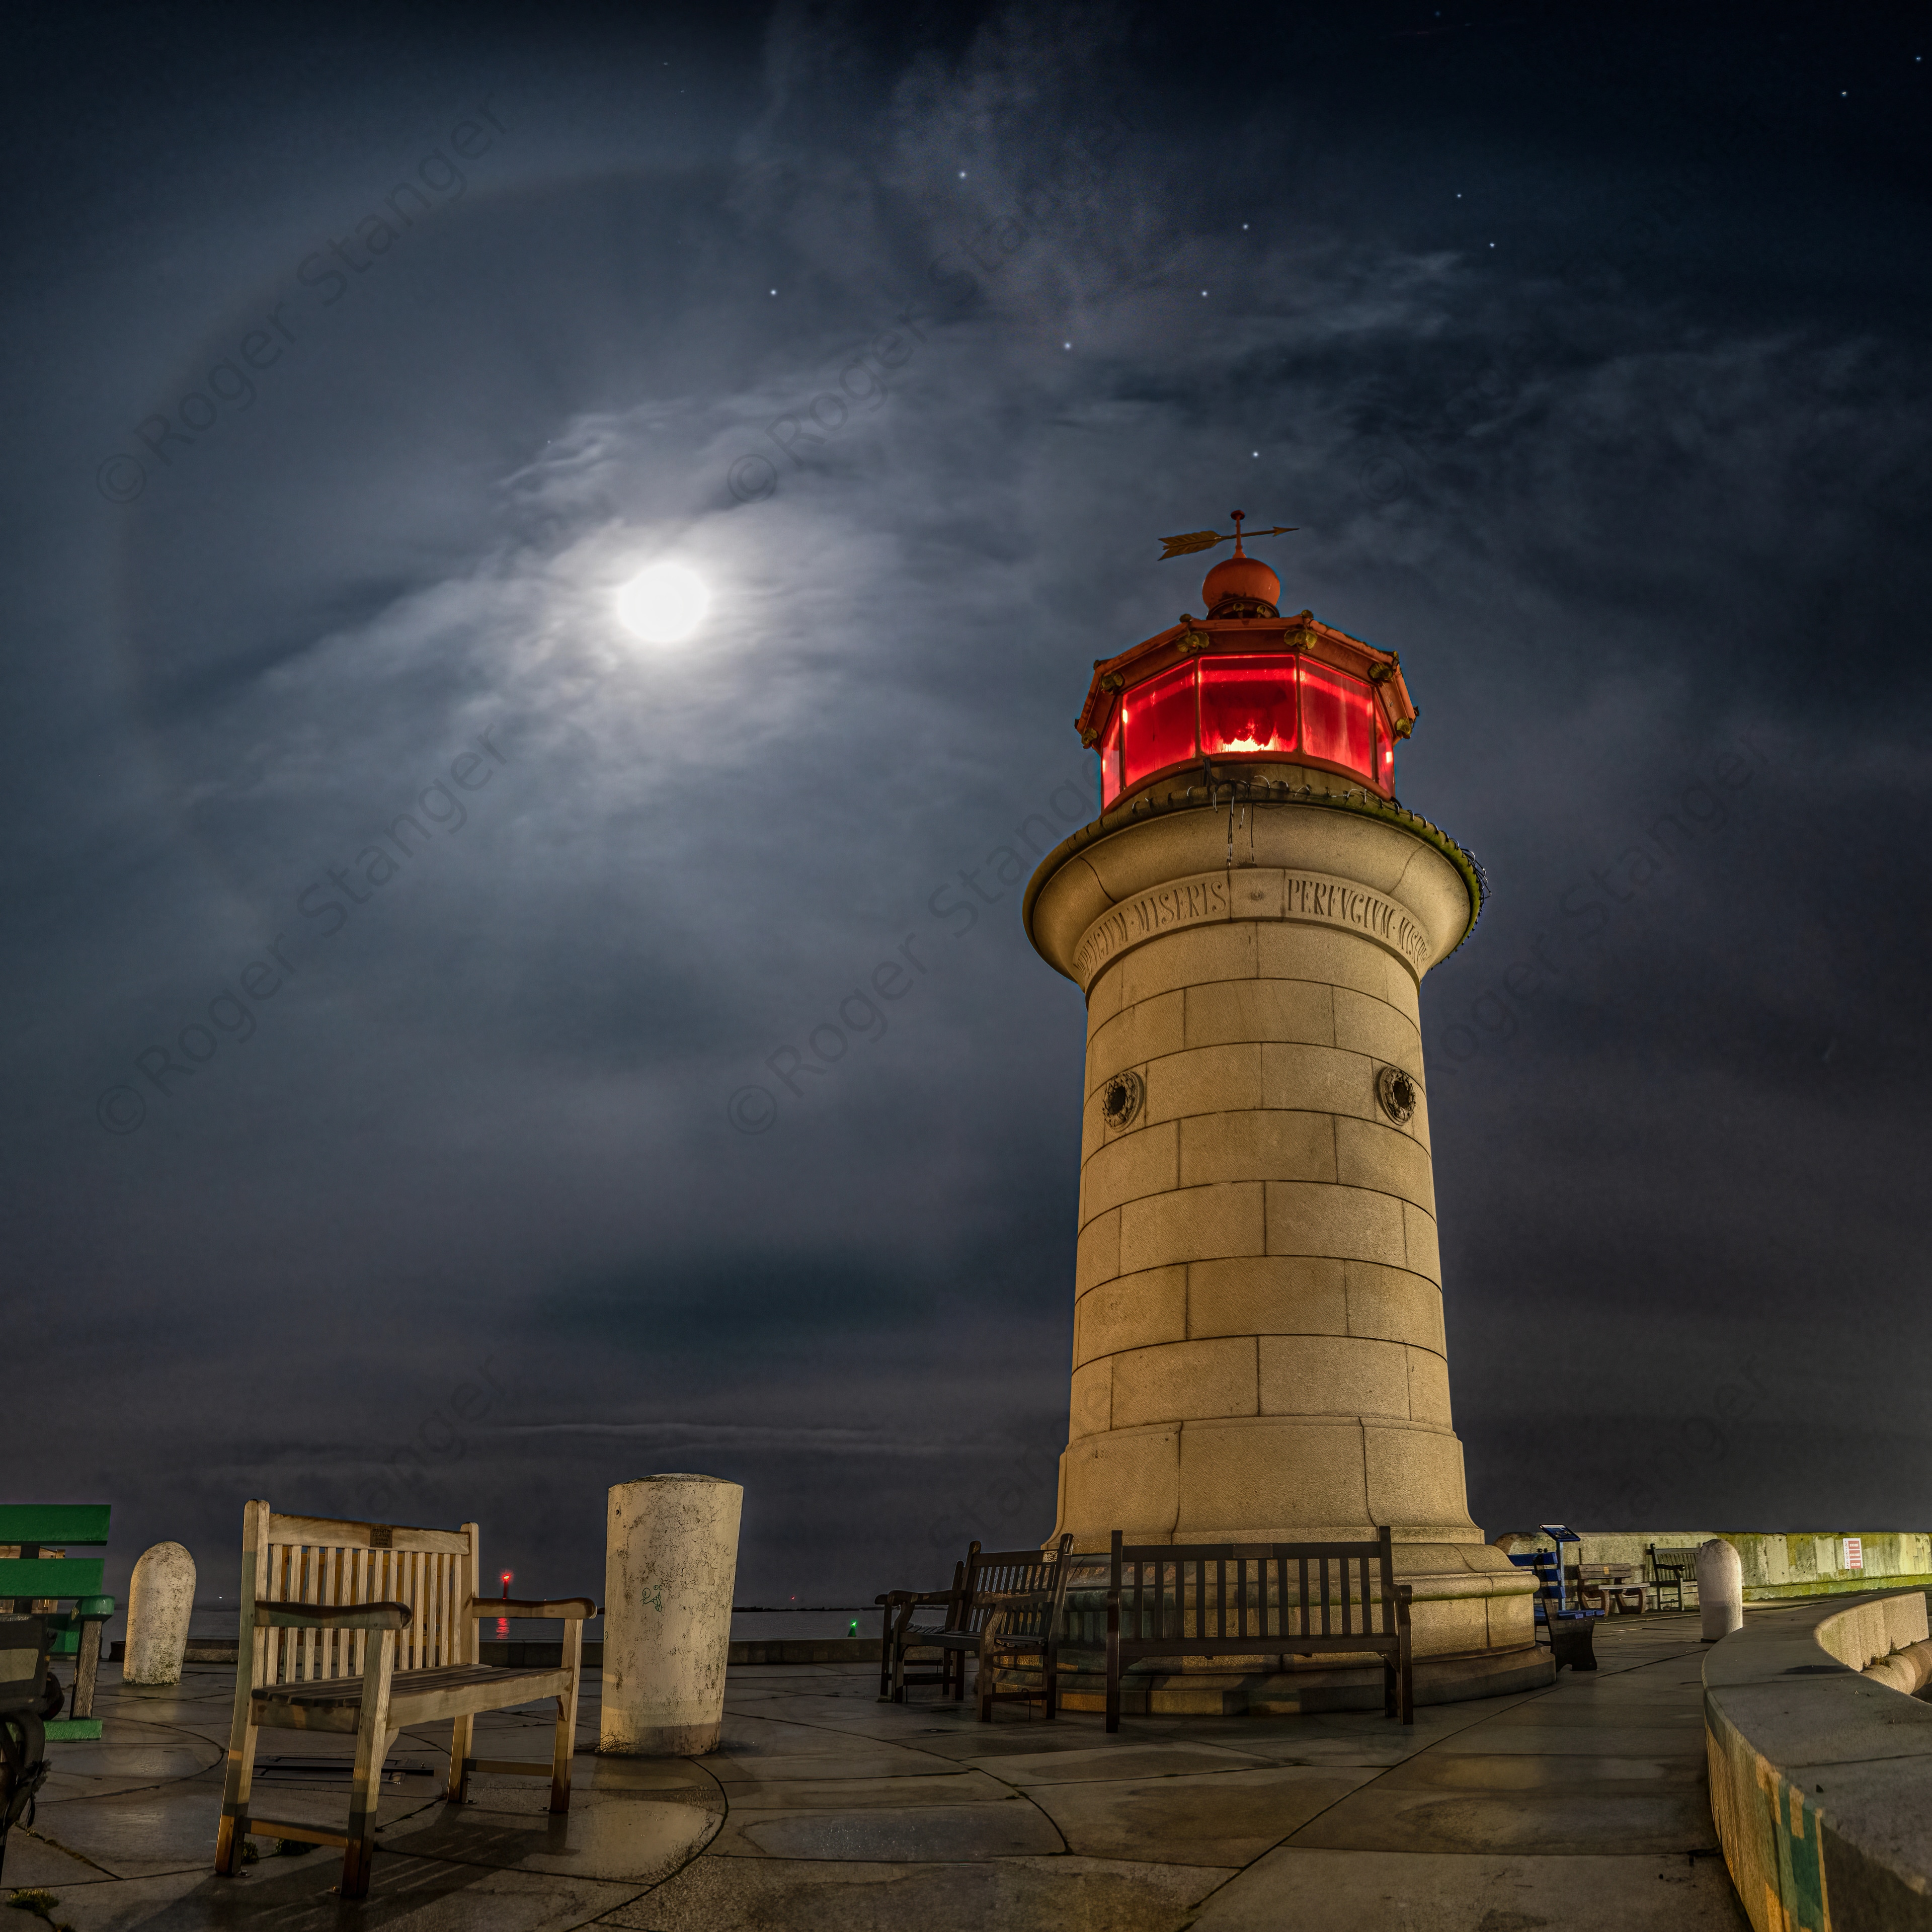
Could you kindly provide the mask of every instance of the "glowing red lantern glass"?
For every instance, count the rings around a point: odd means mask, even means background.
[[[1297,742],[1293,659],[1229,656],[1202,659],[1200,667],[1201,747],[1207,755],[1286,754]]]
[[[1103,809],[1118,797],[1121,788],[1121,731],[1122,707],[1116,706],[1099,748],[1101,769],[1102,802]]]
[[[1192,760],[1198,753],[1194,664],[1192,662],[1180,664],[1129,690],[1123,698],[1124,784],[1130,787],[1158,770]]]
[[[1367,682],[1310,659],[1304,659],[1300,674],[1303,748],[1310,755],[1370,778],[1376,773],[1372,693]]]
[[[1306,767],[1304,777],[1256,770],[1252,783],[1333,794],[1324,772],[1393,800],[1397,740],[1407,736],[1418,716],[1396,655],[1316,620],[1310,610],[1283,621],[1279,610],[1280,581],[1268,566],[1243,554],[1238,538],[1235,555],[1213,566],[1202,585],[1207,616],[1183,616],[1178,626],[1108,659],[1096,659],[1085,704],[1076,722],[1082,743],[1097,752],[1101,809],[1108,812],[1145,788],[1160,786],[1165,801],[1182,806],[1227,782],[1244,783],[1243,767]],[[1171,556],[1212,546],[1213,532],[1166,540]]]

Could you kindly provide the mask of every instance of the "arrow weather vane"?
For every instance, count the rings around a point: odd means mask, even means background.
[[[1208,549],[1229,539],[1229,533],[1216,533],[1210,530],[1160,538],[1164,546],[1162,560]],[[1243,555],[1241,525],[1246,514],[1236,510],[1230,514],[1236,527],[1232,534],[1237,555]],[[1294,532],[1300,526],[1277,526],[1269,530],[1251,533],[1260,537]]]

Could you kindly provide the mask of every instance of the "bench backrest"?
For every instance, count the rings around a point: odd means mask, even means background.
[[[111,1504],[0,1504],[0,1544],[40,1546],[52,1544],[104,1546],[108,1543]]]
[[[411,1609],[411,1622],[397,1634],[394,1668],[398,1671],[476,1662],[476,1630],[472,1606],[479,1591],[478,1526],[446,1530],[278,1514],[266,1501],[250,1501],[244,1508],[240,1637],[255,1637],[253,1682],[256,1686],[362,1674],[367,1660],[368,1632],[307,1628],[253,1628],[256,1601],[349,1605],[398,1602]]]
[[[1695,1580],[1697,1552],[1694,1547],[1660,1548],[1653,1544],[1648,1547],[1654,1580]]]
[[[101,1594],[104,1559],[43,1553],[47,1546],[104,1547],[108,1542],[111,1505],[63,1504],[0,1504],[0,1612],[74,1600],[77,1610],[68,1620],[69,1627],[55,1630],[50,1640],[55,1654],[70,1657],[78,1651],[80,1630],[74,1626],[81,1616],[113,1612],[113,1600]]]
[[[1040,1547],[998,1552],[982,1551],[976,1542],[969,1546],[961,1622],[956,1627],[973,1634],[982,1630],[992,1611],[985,1598],[991,1594],[1032,1592],[1052,1589],[1059,1564],[1072,1540],[1070,1532],[1063,1535],[1056,1550],[1043,1551]],[[1024,1628],[1024,1620],[1016,1624],[1009,1619],[1009,1630]]]
[[[20,1714],[38,1708],[44,1701],[49,1651],[44,1622],[38,1616],[0,1616],[0,1717]]]
[[[1289,1649],[1300,1652],[1396,1649],[1406,1618],[1394,1574],[1391,1531],[1384,1527],[1375,1542],[1154,1546],[1127,1546],[1118,1531],[1113,1534],[1109,1584],[1110,1606],[1118,1605],[1120,1650],[1168,1654]]]

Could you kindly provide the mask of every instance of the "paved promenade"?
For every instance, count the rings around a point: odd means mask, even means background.
[[[104,1742],[61,1745],[34,1828],[10,1839],[6,1886],[52,1892],[51,1918],[84,1932],[230,1927],[322,1932],[352,1926],[431,1932],[556,1932],[590,1924],[645,1932],[1364,1932],[1742,1930],[1708,1813],[1695,1615],[1614,1619],[1599,1632],[1600,1671],[1538,1692],[1420,1711],[1410,1732],[1372,1714],[1276,1719],[1130,1720],[1110,1739],[1097,1717],[1068,1714],[1052,1725],[1006,1706],[987,1727],[932,1698],[900,1708],[875,1701],[875,1672],[854,1666],[734,1670],[724,1748],[707,1760],[646,1763],[595,1756],[596,1675],[589,1676],[572,1813],[550,1820],[543,1784],[482,1777],[460,1810],[440,1802],[447,1724],[398,1741],[370,1899],[344,1906],[332,1896],[340,1854],[266,1855],[232,1881],[211,1874],[232,1670],[191,1665],[178,1693],[136,1693],[103,1669]],[[346,1814],[348,1738],[266,1733],[258,1803],[277,1816],[337,1825]],[[541,1711],[482,1719],[479,1754],[548,1757],[549,1721]]]

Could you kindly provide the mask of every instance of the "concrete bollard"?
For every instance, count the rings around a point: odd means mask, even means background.
[[[164,1542],[146,1550],[134,1565],[129,1586],[123,1682],[127,1685],[170,1686],[178,1684],[183,1665],[196,1585],[196,1567],[190,1552],[177,1542]]]
[[[701,1474],[671,1473],[615,1485],[608,1492],[600,1752],[646,1756],[700,1755],[715,1749],[720,1731],[743,1490],[736,1484]]]
[[[1700,1609],[1702,1641],[1713,1642],[1742,1628],[1743,1619],[1743,1591],[1741,1557],[1734,1546],[1722,1538],[1714,1538],[1700,1545],[1697,1552],[1696,1577]]]

